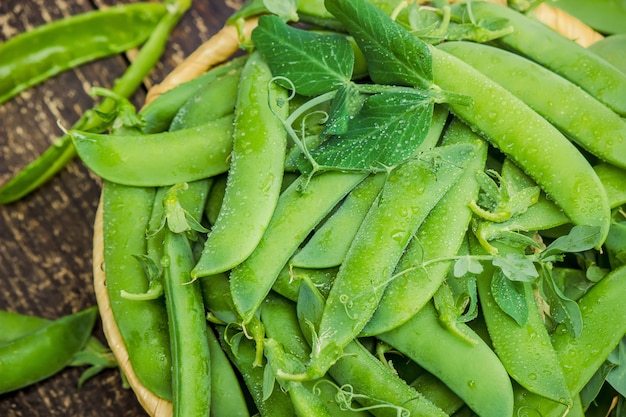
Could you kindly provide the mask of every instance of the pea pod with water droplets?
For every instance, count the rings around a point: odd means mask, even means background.
[[[522,101],[498,84],[463,61],[434,46],[431,50],[433,59],[434,82],[442,88],[472,97],[472,105],[466,105],[452,103],[446,104],[453,113],[486,138],[512,160],[544,190],[547,196],[561,208],[574,224],[599,227],[600,234],[595,246],[599,248],[606,238],[610,224],[610,207],[605,189],[589,162],[571,142],[556,128]]]

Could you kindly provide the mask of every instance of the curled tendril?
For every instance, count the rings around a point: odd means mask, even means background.
[[[376,409],[387,408],[395,409],[397,417],[410,417],[410,411],[404,407],[373,398],[367,395],[355,393],[353,385],[346,384],[339,386],[331,381],[325,379],[321,379],[315,383],[314,387],[313,387],[318,396],[321,391],[318,386],[321,383],[327,383],[337,390],[334,398],[340,409],[344,411],[352,411],[356,412],[363,411],[367,411]],[[355,407],[353,405],[355,399],[363,399],[367,400],[371,403],[369,406]]]
[[[345,294],[341,294],[339,297],[340,302],[344,307],[346,314],[349,318],[354,320],[356,318],[355,317],[351,315],[349,311],[352,307],[353,306],[353,302],[354,301],[350,300],[349,296]]]

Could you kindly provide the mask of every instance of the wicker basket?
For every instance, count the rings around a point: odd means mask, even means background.
[[[113,316],[107,292],[104,259],[102,204],[102,198],[98,207],[94,227],[93,254],[93,270],[94,288],[103,326],[103,330],[109,345],[139,402],[150,416],[159,417],[170,417],[172,413],[172,403],[158,397],[141,384],[133,370],[121,335]],[[183,82],[190,80],[205,72],[214,65],[228,60],[239,48],[239,39],[237,29],[232,26],[225,26],[216,36],[204,43],[166,77],[162,83],[153,87],[148,93],[146,104],[164,92]],[[543,3],[533,12],[537,19],[585,47],[601,39],[601,35],[571,16],[560,10]],[[248,36],[256,25],[256,20],[251,19],[244,25],[244,33]],[[502,4],[502,0],[489,0]]]

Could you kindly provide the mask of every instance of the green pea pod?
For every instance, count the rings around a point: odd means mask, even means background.
[[[156,395],[167,400],[171,400],[171,358],[169,337],[167,327],[167,314],[162,300],[132,300],[122,296],[122,291],[135,294],[144,294],[149,287],[149,282],[140,264],[133,256],[147,253],[146,233],[155,197],[155,190],[151,188],[140,188],[124,186],[105,181],[103,187],[103,216],[104,266],[106,270],[107,288],[113,316],[122,336],[133,369],[141,383]]]
[[[241,388],[238,376],[235,372],[231,363],[226,354],[223,350],[213,330],[209,326],[206,333],[208,337],[211,361],[211,415],[218,416],[247,417],[250,415],[244,394]]]
[[[269,346],[273,354],[289,355],[296,361],[295,366],[302,367],[309,355],[310,349],[301,330],[296,311],[296,304],[271,292],[266,299],[261,309],[261,316],[267,335],[271,340]],[[342,408],[343,404],[337,404],[334,389],[316,389],[320,387],[331,388],[335,383],[326,376],[318,381],[306,381],[302,383],[289,381],[283,382],[290,395],[295,408],[298,415],[309,415],[314,417],[324,415],[328,415],[336,417],[365,417],[367,413]],[[272,349],[272,342],[276,345]]]
[[[361,226],[339,270],[328,297],[320,324],[319,333],[307,372],[308,379],[322,376],[339,357],[344,346],[358,335],[373,315],[387,285],[394,279],[393,271],[409,241],[428,214],[461,176],[476,149],[467,143],[436,148],[402,164],[391,171],[378,199],[372,206]]]
[[[284,102],[287,98],[287,91],[273,82],[270,70],[260,54],[256,52],[251,55],[243,68],[235,108],[233,144],[225,193],[220,211],[215,223],[209,233],[201,256],[192,273],[194,277],[211,275],[229,270],[244,261],[254,250],[266,229],[274,211],[281,189],[284,161],[287,143],[287,135],[282,120],[287,117],[288,106]]]
[[[442,198],[428,215],[416,233],[396,267],[396,277],[387,287],[372,317],[362,331],[362,335],[373,335],[390,330],[406,321],[415,314],[428,302],[444,280],[451,263],[439,259],[456,256],[473,216],[468,204],[478,195],[478,185],[475,174],[484,168],[487,155],[487,144],[459,120],[455,119],[450,125],[444,137],[443,144],[460,143],[468,143],[475,147],[475,151],[467,165],[465,173]]]
[[[368,410],[378,417],[391,417],[401,415],[407,415],[419,417],[443,417],[448,415],[399,377],[397,372],[368,351],[357,338],[348,343],[344,350],[344,355],[329,369],[328,373],[340,386],[340,392],[347,402],[346,406],[357,408],[356,404],[349,404],[353,401],[361,405],[361,409]],[[300,291],[297,302],[297,316],[304,336],[311,345],[314,341],[325,304],[325,300],[311,281],[303,279],[300,287]]]
[[[144,79],[160,58],[172,29],[190,6],[190,0],[175,0],[166,8],[167,13],[162,17],[123,76],[116,80],[112,89],[114,93],[126,98],[130,97],[142,83]],[[0,204],[7,204],[16,201],[35,190],[51,178],[77,155],[70,135],[65,134],[59,138],[38,158],[29,164],[6,183],[0,187]],[[101,120],[98,113],[109,113],[114,109],[115,103],[113,99],[104,99],[92,110],[86,111],[80,119],[71,128],[86,131],[101,132],[109,126]]]
[[[543,320],[542,314],[535,300],[531,283],[522,283],[527,302],[528,314],[526,322],[521,326],[502,310],[498,305],[492,294],[491,283],[495,268],[490,264],[485,264],[482,271],[477,278],[478,291],[481,308],[494,349],[510,376],[529,391],[561,403],[571,406],[572,399],[568,391],[565,378],[558,358]],[[476,255],[484,255],[485,251],[478,242],[472,239],[471,252]],[[499,245],[499,253],[506,254],[506,247]]]
[[[231,340],[227,327],[223,326],[216,326],[216,328],[222,348],[239,371],[251,397],[259,412],[262,417],[291,417],[295,416],[294,407],[288,394],[279,389],[274,389],[268,397],[264,397],[264,378],[265,366],[254,366],[256,359],[256,349],[253,342],[247,339],[240,334],[238,340]]]
[[[147,3],[144,2],[111,7],[106,9],[87,12],[47,23],[13,37],[0,45],[0,104],[24,90],[69,69],[100,58],[117,54],[138,46],[145,41],[166,11],[165,5],[160,3]]]
[[[623,301],[623,295],[626,291],[626,266],[622,266],[613,270],[590,289],[578,302],[582,317],[583,326],[580,334],[575,338],[570,336],[564,326],[560,326],[552,333],[552,342],[563,368],[569,391],[573,395],[577,394],[591,378],[596,371],[624,336],[626,332],[626,305]]]
[[[441,322],[433,304],[429,303],[406,323],[386,333],[376,336],[413,360],[440,379],[466,403],[475,412],[482,417],[500,417],[513,415],[513,391],[510,379],[500,360],[484,341],[469,328],[460,323],[456,324],[464,327],[464,331],[473,335],[474,345],[450,332]]]
[[[469,3],[459,3],[452,7],[452,14],[459,19],[467,19],[471,15],[475,21],[483,21],[493,19],[505,19],[513,28],[513,32],[495,40],[498,44],[515,51],[537,62],[574,83],[622,116],[626,116],[626,75],[618,69],[591,51],[579,45],[542,23],[511,8],[496,3],[484,1],[478,1]]]
[[[487,138],[491,143],[509,157],[544,190],[548,197],[554,201],[576,225],[597,226],[600,232],[596,247],[599,248],[606,237],[610,223],[610,208],[605,189],[588,161],[572,143],[552,125],[523,102],[483,74],[459,59],[437,48],[431,48],[435,83],[441,88],[472,97],[473,104],[467,106],[453,103],[448,104],[450,111]],[[481,6],[485,2],[471,2]]]
[[[337,267],[324,269],[304,268],[296,267],[289,264],[282,269],[272,287],[272,290],[290,300],[297,301],[300,285],[303,279],[307,279],[316,284],[323,296],[327,296],[338,271]]]
[[[595,156],[618,167],[626,168],[626,121],[612,110],[573,83],[536,63],[509,51],[495,47],[476,43],[459,41],[442,43],[439,48],[461,59],[493,80],[512,93],[566,134],[570,139]]]
[[[267,230],[251,255],[243,262],[231,270],[230,276],[232,296],[237,310],[244,322],[250,321],[286,264],[311,231],[333,208],[348,193],[367,176],[363,174],[336,172],[327,172],[308,180],[303,175],[288,187],[281,195]]]
[[[194,181],[220,174],[228,169],[228,158],[232,145],[232,116],[227,116],[198,126],[175,131],[141,135],[132,134],[128,135],[102,134],[74,131],[70,133],[80,158],[94,172],[107,181],[130,186],[145,187],[166,186],[184,182]]]
[[[626,74],[626,33],[606,37],[598,41],[589,46],[588,49],[600,56],[611,63],[621,71]]]
[[[4,310],[0,310],[0,344],[8,342],[35,331],[48,323],[48,320],[35,316],[21,314]]]
[[[243,56],[231,60],[223,64],[214,67],[205,73],[189,81],[182,83],[160,95],[143,108],[140,113],[146,124],[143,129],[143,133],[158,133],[169,129],[173,119],[177,116],[183,106],[186,106],[192,97],[202,96],[205,88],[223,77],[229,77],[234,73],[238,73],[248,57]]]
[[[424,372],[413,381],[410,385],[420,392],[430,401],[439,407],[445,412],[450,415],[454,415],[455,412],[462,408],[464,404],[463,400],[447,387],[446,385],[433,375],[427,372]]]
[[[195,261],[190,243],[186,235],[166,229],[164,245],[164,276],[165,296],[172,357],[173,416],[205,416],[210,413],[211,395],[211,361],[203,303],[198,281],[191,282],[190,273]]]
[[[0,394],[16,390],[47,378],[53,375],[69,365],[74,355],[84,347],[91,335],[98,312],[97,307],[92,307],[80,312],[66,316],[46,324],[35,331],[13,340],[0,344],[0,373],[2,377],[0,381]]]
[[[170,131],[199,126],[209,121],[213,121],[229,115],[234,112],[237,90],[242,70],[241,66],[237,66],[231,64],[223,68],[219,67],[219,72],[208,72],[199,77],[211,75],[210,81],[205,84],[186,100],[178,109],[169,126]],[[226,68],[233,68],[227,71]]]

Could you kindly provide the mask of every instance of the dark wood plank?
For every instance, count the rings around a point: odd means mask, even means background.
[[[101,180],[75,159],[66,169],[36,192],[16,203],[0,207],[0,309],[41,316],[51,320],[96,304],[92,283],[91,242],[93,235],[92,227],[101,188]],[[57,124],[70,127],[94,102],[87,92],[92,85],[111,87],[114,79],[122,74],[128,62],[124,55],[101,60],[60,75],[23,93],[0,107],[0,185],[46,149],[62,133]],[[0,395],[0,416],[133,416],[145,414],[131,391],[123,388],[119,372],[115,370],[106,371],[90,381],[79,391],[75,386],[83,369],[69,368],[54,377],[17,392]],[[193,4],[172,35],[161,61],[146,81],[146,85],[157,83],[201,43],[218,30],[237,3],[194,0]],[[120,3],[112,0],[2,0],[0,4],[0,42],[42,23],[80,12]],[[139,106],[145,98],[145,88],[134,95],[133,102]],[[96,336],[105,342],[98,323]]]

